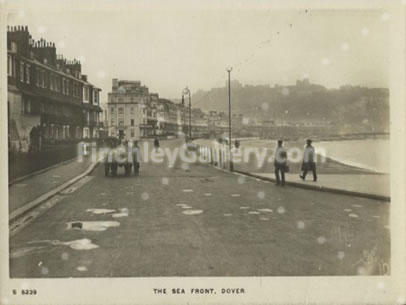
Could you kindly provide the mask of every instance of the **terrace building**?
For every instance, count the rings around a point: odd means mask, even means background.
[[[87,81],[87,77],[81,74],[81,65],[79,61],[69,61],[56,54],[55,44],[46,41],[42,38],[38,41],[33,40],[27,27],[19,26],[8,27],[7,38],[8,111],[8,125],[9,149],[26,152],[32,149],[39,149],[43,143],[98,137],[99,115],[102,111],[99,105],[99,95],[100,89]]]

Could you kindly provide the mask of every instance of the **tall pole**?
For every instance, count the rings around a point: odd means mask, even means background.
[[[189,89],[188,93],[189,91],[189,139],[192,140],[192,136],[191,123],[191,94]]]
[[[189,138],[190,140],[192,136],[191,123],[191,93],[189,88],[187,86],[183,91],[182,99],[184,94],[188,94],[189,98]]]
[[[232,70],[232,68],[231,67],[227,69],[228,75],[228,90],[229,108],[229,154],[230,170],[233,171],[232,153],[231,150],[231,140],[232,142],[231,135],[231,89],[230,74]]]

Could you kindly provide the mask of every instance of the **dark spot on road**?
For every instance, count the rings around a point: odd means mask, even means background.
[[[83,225],[81,222],[76,222],[71,224],[71,228],[77,228],[82,229]]]

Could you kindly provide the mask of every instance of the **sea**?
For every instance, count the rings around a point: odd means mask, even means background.
[[[390,174],[390,138],[379,138],[377,139],[347,140],[321,141],[322,142],[314,142],[313,145],[317,151],[323,151],[327,157],[341,163],[373,171],[379,173]],[[257,139],[240,139],[242,146],[265,147],[271,149],[275,149],[275,141],[266,140],[255,138]],[[215,141],[211,140],[198,140],[199,144],[213,145]],[[304,145],[304,141],[299,143],[302,149]],[[294,143],[286,143],[287,148]]]

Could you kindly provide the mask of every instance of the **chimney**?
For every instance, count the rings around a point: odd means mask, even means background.
[[[118,78],[117,80],[116,78],[112,80],[112,87],[113,91],[117,90],[118,88]]]

